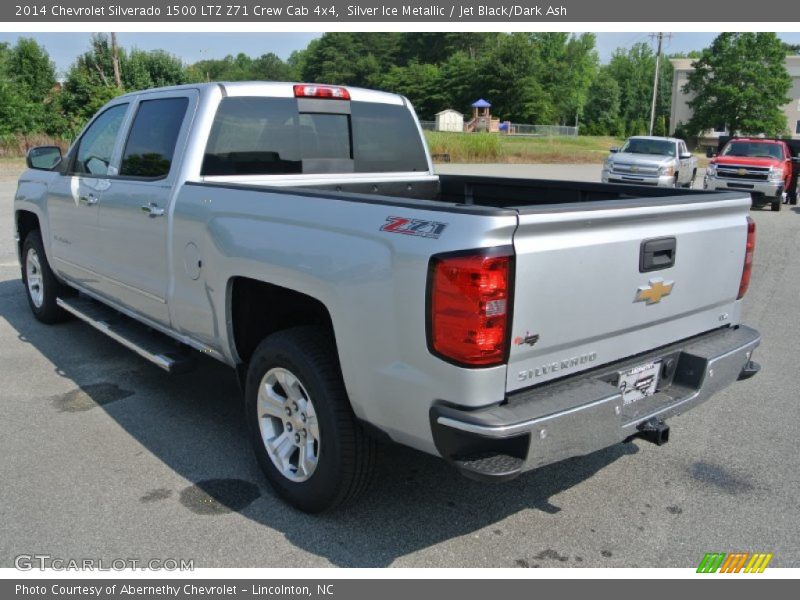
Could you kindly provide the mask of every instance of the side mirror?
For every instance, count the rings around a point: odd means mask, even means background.
[[[619,148],[617,147],[611,147],[610,149],[610,153],[617,153],[619,150]]]
[[[693,155],[692,154],[687,152],[688,153],[681,153],[679,157],[681,159],[691,159]]]
[[[26,163],[29,168],[41,170],[53,170],[62,160],[61,148],[57,146],[39,146],[29,150],[26,157]]]
[[[706,157],[709,158],[713,158],[715,155],[716,157],[716,152],[713,148],[709,147],[707,147],[706,150]]]

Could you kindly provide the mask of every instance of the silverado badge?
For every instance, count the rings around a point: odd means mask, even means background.
[[[648,305],[660,302],[663,297],[671,293],[674,283],[673,281],[665,281],[659,278],[649,280],[648,286],[640,286],[637,291],[635,302],[644,301]]]

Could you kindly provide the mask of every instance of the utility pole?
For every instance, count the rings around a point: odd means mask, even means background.
[[[112,32],[111,34],[111,44],[112,62],[115,86],[118,88],[122,88],[119,58],[119,54],[116,36],[116,33]]]
[[[662,44],[664,36],[664,32],[660,32],[654,35],[657,39],[657,47],[655,71],[653,89],[649,130],[649,135],[653,135],[655,116],[656,104],[659,80],[660,62],[662,51]]]

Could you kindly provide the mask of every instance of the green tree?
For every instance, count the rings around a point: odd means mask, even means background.
[[[595,48],[595,35],[591,33],[584,33],[578,36],[565,33],[544,32],[531,35],[537,57],[537,78],[545,92],[551,100],[556,123],[573,125],[579,122],[587,99],[589,88],[596,74],[599,60]]]
[[[683,92],[695,95],[688,103],[694,113],[686,127],[693,136],[722,122],[726,123],[729,131],[742,134],[755,134],[780,135],[786,131],[787,121],[781,107],[791,100],[787,95],[791,87],[792,81],[785,67],[786,49],[775,33],[721,33],[694,64],[694,71],[690,73]]]
[[[110,43],[107,36],[100,34],[91,36],[91,49],[79,56],[69,69],[58,100],[59,105],[63,115],[68,136],[74,135],[104,104],[124,91],[114,85]]]
[[[186,83],[188,79],[182,60],[162,50],[145,51],[134,49],[127,53],[120,51],[120,65],[122,84],[126,90],[131,91]]]
[[[651,109],[656,58],[655,53],[647,43],[638,43],[628,49],[617,48],[607,66],[609,74],[617,81],[620,89],[621,114],[625,122],[628,135],[633,135],[642,129],[641,125],[645,122],[644,133],[647,133]],[[669,60],[662,57],[660,64],[656,110],[656,119],[662,116],[668,120],[670,111],[673,68]]]
[[[620,118],[620,91],[618,83],[605,68],[599,71],[588,91],[586,105],[584,111],[584,121],[585,125],[581,127],[581,132],[590,135],[603,135],[618,134],[618,122]]]
[[[8,58],[8,65],[10,73],[22,96],[31,102],[43,102],[50,94],[56,84],[55,67],[48,54],[35,40],[28,38],[20,38],[11,51]]]
[[[511,120],[523,123],[549,123],[554,121],[557,117],[551,95],[541,83],[541,59],[536,47],[536,41],[524,32],[498,35],[492,46],[476,62],[476,81],[479,85],[475,99],[480,96],[492,103],[492,113],[504,120]]]
[[[790,55],[800,54],[800,44],[792,44],[783,42],[783,46],[784,48],[785,54]]]
[[[666,136],[667,132],[666,119],[664,115],[660,115],[655,121],[654,126],[653,135],[660,136]]]
[[[302,74],[304,80],[310,82],[362,86],[370,87],[379,84],[384,73],[396,63],[400,39],[400,34],[392,33],[366,33],[332,32],[311,41],[305,52]]]
[[[51,102],[56,82],[54,66],[46,51],[33,40],[28,38],[20,38],[12,48],[6,44],[0,45],[0,136],[25,135],[47,131],[51,116]]]
[[[380,87],[387,90],[404,95],[411,101],[419,117],[424,120],[432,120],[435,114],[447,107],[449,99],[442,79],[440,66],[432,64],[423,64],[413,61],[406,66],[396,66],[391,68],[382,79]]]
[[[4,43],[0,43],[0,140],[10,139],[17,129],[17,115],[20,109],[18,105],[20,99],[13,84],[9,68],[9,60],[10,50],[8,44]]]
[[[482,92],[480,77],[480,67],[475,60],[471,59],[465,51],[457,51],[449,57],[447,61],[440,66],[441,81],[446,83],[444,90],[446,94],[445,104],[442,108],[453,108],[468,115],[470,110],[470,104],[477,99]]]

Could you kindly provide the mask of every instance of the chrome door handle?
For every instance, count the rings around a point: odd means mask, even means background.
[[[83,195],[79,196],[79,201],[87,205],[92,205],[96,204],[99,200],[99,198],[93,194],[89,193],[91,194]]]
[[[141,206],[141,211],[145,213],[152,218],[162,216],[165,214],[165,210],[152,202]]]

